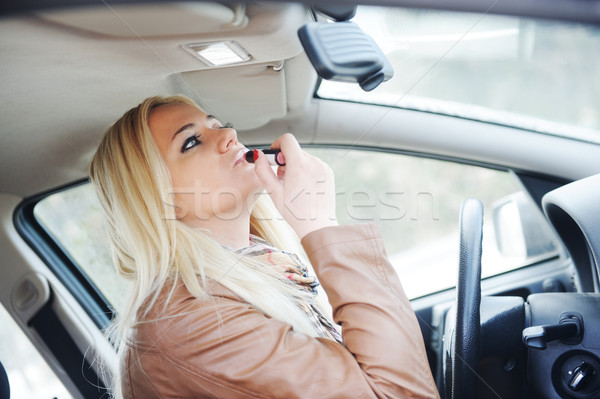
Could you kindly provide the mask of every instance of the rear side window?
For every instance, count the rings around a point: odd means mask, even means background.
[[[92,185],[88,183],[50,195],[38,203],[34,209],[34,215],[39,222],[80,269],[90,282],[99,289],[109,303],[117,306],[126,283],[117,275],[110,256],[108,237],[103,214]]]
[[[446,161],[393,153],[386,153],[355,149],[306,147],[307,151],[321,158],[331,166],[336,175],[337,215],[340,224],[375,222],[381,228],[387,253],[411,299],[453,287],[456,282],[458,258],[458,218],[462,202],[469,197],[480,198],[485,207],[482,271],[483,277],[488,277],[557,256],[559,246],[540,211],[523,191],[517,177],[510,172]],[[103,215],[91,184],[84,184],[46,197],[36,205],[34,212],[37,219],[111,304],[118,306],[125,284],[117,275],[111,260]]]

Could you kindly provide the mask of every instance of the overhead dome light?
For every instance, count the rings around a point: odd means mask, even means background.
[[[251,58],[250,54],[243,49],[239,44],[234,41],[220,41],[218,42],[212,42],[181,45],[184,49],[209,66],[222,66],[240,63],[250,60]]]

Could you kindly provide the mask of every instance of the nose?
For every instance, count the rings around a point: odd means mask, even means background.
[[[220,153],[225,153],[232,148],[236,148],[238,143],[237,136],[237,132],[232,128],[221,128],[219,134],[219,138],[217,144],[218,149]]]

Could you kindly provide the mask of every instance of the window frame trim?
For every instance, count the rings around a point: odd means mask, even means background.
[[[53,188],[35,195],[24,198],[17,206],[13,214],[13,222],[16,230],[21,237],[67,289],[84,310],[99,329],[104,330],[115,317],[115,312],[106,298],[92,281],[85,274],[64,248],[36,218],[34,214],[34,208],[40,201],[53,194],[91,182],[88,177]]]

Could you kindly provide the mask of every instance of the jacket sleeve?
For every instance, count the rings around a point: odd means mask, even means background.
[[[161,323],[161,331],[153,331],[154,344],[139,348],[130,355],[136,358],[128,361],[130,377],[145,378],[149,390],[159,389],[161,397],[181,396],[182,390],[189,397],[258,398],[435,398],[439,397],[430,371],[420,330],[415,316],[395,272],[385,257],[382,240],[373,224],[323,228],[304,237],[302,243],[332,305],[334,321],[342,326],[343,345],[327,339],[313,338],[293,331],[290,325],[267,317],[248,304],[231,298],[221,297],[201,306],[192,300],[181,305],[186,318],[173,318],[172,323]]]

